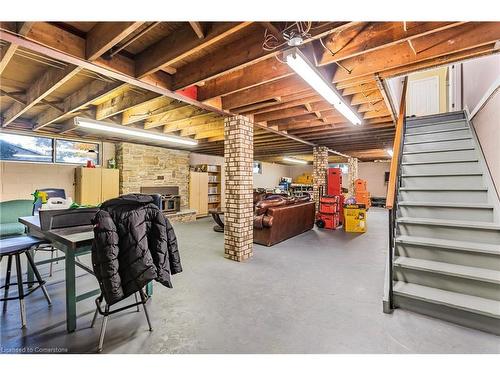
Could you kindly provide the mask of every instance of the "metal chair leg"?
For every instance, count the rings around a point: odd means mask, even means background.
[[[149,331],[153,331],[153,330],[150,319],[147,309],[146,304],[146,298],[143,291],[141,290],[140,289],[140,294],[142,302],[143,302],[143,306],[146,317],[148,323],[149,329]]]
[[[11,274],[12,260],[12,255],[9,255],[8,257],[5,284],[4,297],[3,308],[3,312],[5,312],[7,308],[7,302],[6,298],[8,298],[10,283]]]
[[[98,315],[98,310],[97,307],[93,317],[90,327],[91,328],[93,328],[97,319]]]
[[[109,314],[109,305],[106,304],[105,311],[105,315],[104,315],[99,339],[98,350],[97,350],[99,353],[102,352],[103,348],[103,343],[106,329],[107,323],[109,317],[108,312]]]
[[[51,253],[51,260],[49,268],[49,277],[52,277],[53,275],[53,262],[54,254],[54,250],[52,250]]]
[[[134,294],[135,300],[136,303],[140,302],[138,300],[138,298],[137,293]],[[140,312],[140,309],[139,305],[137,305],[136,310],[138,312]]]
[[[20,256],[19,254],[15,254],[16,266],[17,282],[19,297],[21,320],[22,325],[21,328],[25,328],[26,326],[26,315],[24,299],[23,283],[21,267],[21,263]]]
[[[49,306],[52,304],[50,297],[44,284],[45,284],[38,270],[30,253],[29,252],[25,252],[28,262],[32,269],[36,279],[42,290],[47,301]]]

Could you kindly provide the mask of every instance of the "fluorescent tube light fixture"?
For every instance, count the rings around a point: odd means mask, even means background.
[[[320,73],[315,66],[311,64],[301,51],[297,48],[293,48],[284,52],[283,56],[288,65],[328,102],[334,106],[336,110],[342,114],[348,121],[355,125],[360,125],[362,121],[359,116],[347,102],[343,98],[340,94]]]
[[[80,128],[92,130],[106,133],[110,133],[147,140],[159,142],[176,143],[190,146],[194,146],[199,143],[195,140],[188,138],[160,134],[144,130],[131,128],[125,126],[101,122],[95,120],[77,117],[74,120],[75,125]]]
[[[391,149],[386,149],[387,154],[391,157],[393,157],[393,150]]]
[[[305,160],[298,159],[290,157],[283,157],[283,161],[291,162],[294,163],[303,164],[307,164],[309,163]]]

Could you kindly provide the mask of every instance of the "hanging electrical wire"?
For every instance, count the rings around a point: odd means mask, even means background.
[[[322,39],[323,38],[319,38],[320,44],[333,56],[335,56],[336,52],[332,51],[329,47],[325,45]],[[334,61],[335,64],[348,72],[348,74],[351,74],[352,70],[350,70],[344,66],[340,62],[336,61]],[[338,36],[339,33],[338,32],[336,36]]]
[[[284,29],[280,31],[281,37],[281,41],[276,35],[271,32],[266,28],[264,35],[264,41],[262,47],[265,51],[273,51],[282,47],[286,45],[294,45],[294,46],[302,44],[303,40],[309,38],[310,36],[309,32],[312,26],[312,22],[299,21],[301,22],[294,22],[290,24],[286,23]]]

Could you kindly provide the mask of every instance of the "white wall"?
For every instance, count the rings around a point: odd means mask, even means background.
[[[463,104],[468,107],[469,111],[473,111],[484,95],[495,82],[498,82],[500,75],[500,54],[474,59],[463,63],[463,78],[462,82],[463,88]]]
[[[387,192],[387,185],[384,181],[385,173],[390,170],[390,163],[386,162],[358,162],[358,177],[367,181],[367,189],[370,193],[372,197],[385,197]]]
[[[61,188],[65,189],[67,197],[75,198],[74,177],[75,165],[68,165],[49,163],[30,163],[6,161],[0,161],[0,201],[4,201],[16,199],[32,199],[31,195],[36,189],[43,188]],[[101,157],[103,166],[107,166],[107,160],[115,156],[115,148],[113,143],[103,142],[101,149]]]
[[[253,181],[254,188],[273,188],[277,186],[281,177],[291,177],[291,167],[289,166],[278,164],[263,162],[262,165],[262,174],[253,174]]]
[[[476,116],[472,119],[472,123],[475,129],[489,169],[498,194],[500,195],[500,89],[498,89],[478,112]]]

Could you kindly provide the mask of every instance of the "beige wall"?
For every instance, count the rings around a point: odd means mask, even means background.
[[[16,199],[32,199],[31,195],[36,189],[43,188],[61,188],[65,189],[67,197],[75,198],[74,178],[75,165],[68,165],[49,163],[32,163],[0,161],[0,201],[4,201]],[[114,144],[105,142],[101,146],[102,154],[101,158],[104,166],[107,166],[107,160],[114,157],[115,149]]]
[[[262,174],[253,174],[253,184],[254,188],[273,188],[278,186],[281,177],[291,177],[290,167],[285,165],[263,162],[262,163]]]
[[[497,54],[463,62],[463,78],[462,83],[464,107],[467,107],[471,113],[479,103],[485,94],[496,81],[497,83],[500,76],[500,55]]]
[[[500,88],[496,90],[496,91],[478,112],[472,120],[472,123],[476,131],[478,137],[495,186],[498,194],[500,194]]]
[[[253,174],[254,188],[273,188],[278,185],[280,177],[292,177],[300,175],[302,172],[302,166],[298,167],[293,166],[293,167],[279,164],[263,162],[262,165],[262,174]],[[190,165],[201,164],[209,164],[218,165],[222,166],[223,184],[224,187],[224,157],[194,153],[190,153]],[[305,170],[312,170],[312,166],[306,166]]]
[[[372,197],[385,197],[387,192],[387,185],[384,181],[385,172],[388,172],[390,169],[390,163],[386,162],[358,162],[358,177],[367,181],[367,188],[370,193]]]

